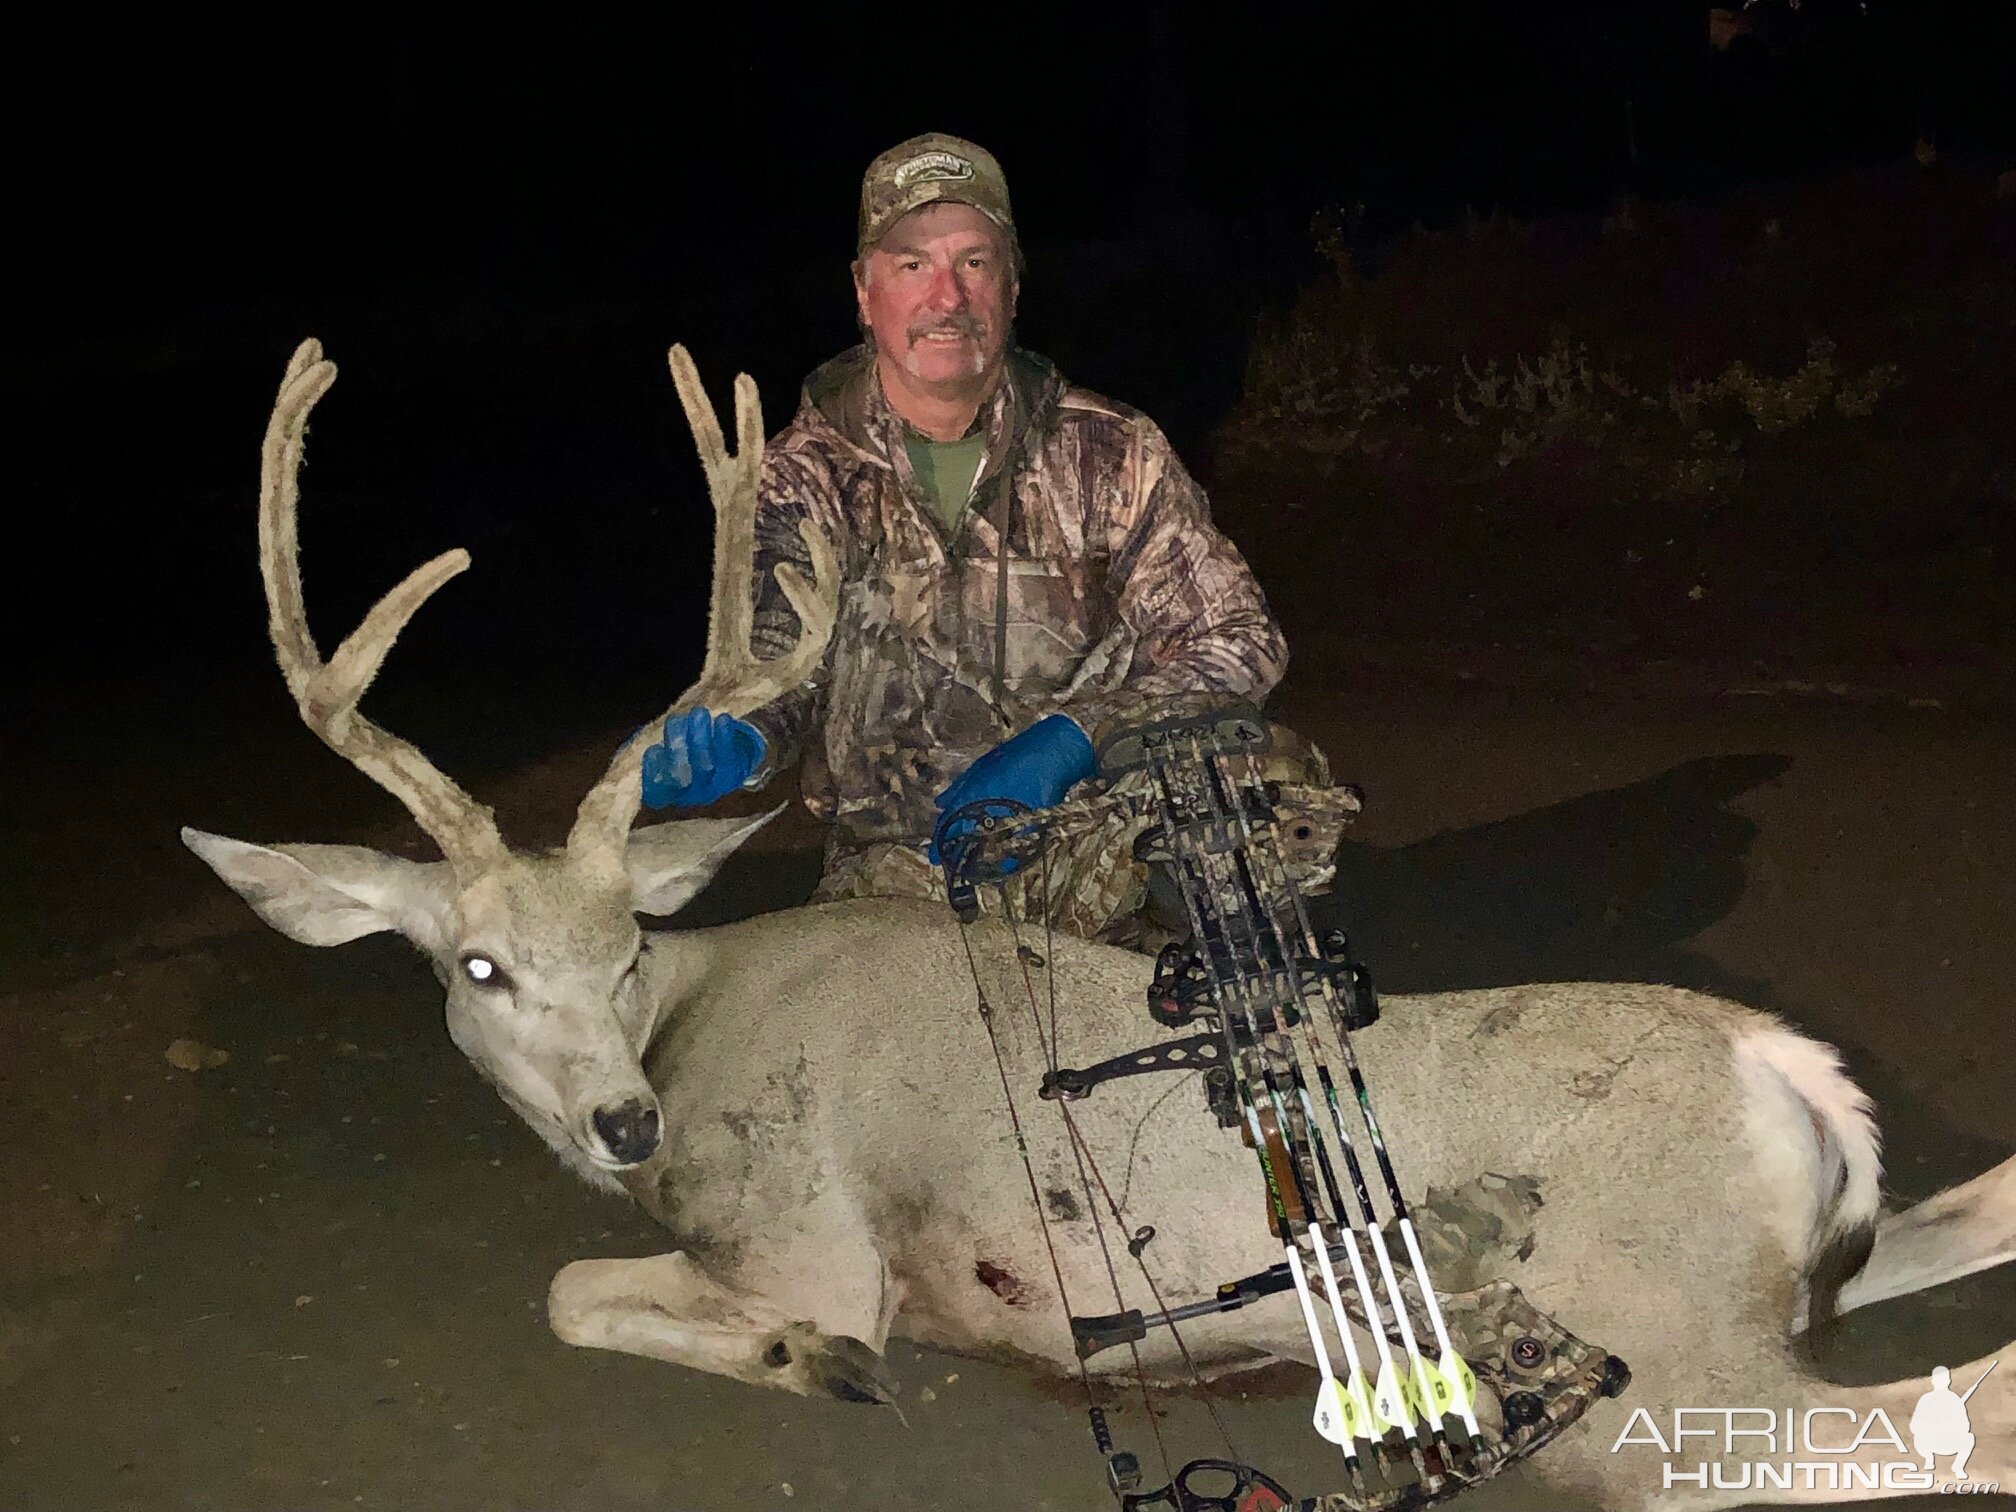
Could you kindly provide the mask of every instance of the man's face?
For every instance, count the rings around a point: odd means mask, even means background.
[[[1000,364],[1012,323],[1017,289],[1005,236],[991,219],[970,205],[942,201],[923,207],[900,220],[855,264],[855,284],[861,320],[872,333],[882,362],[895,362],[919,386],[950,393],[983,386]]]

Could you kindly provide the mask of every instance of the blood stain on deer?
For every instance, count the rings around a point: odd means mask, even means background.
[[[975,1264],[975,1278],[1009,1306],[1027,1306],[1026,1288],[1022,1280],[1003,1267],[983,1258]]]

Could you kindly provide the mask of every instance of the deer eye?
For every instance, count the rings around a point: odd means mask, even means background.
[[[472,953],[461,958],[461,967],[466,978],[477,985],[492,989],[504,989],[509,987],[510,979],[501,967],[489,957]]]

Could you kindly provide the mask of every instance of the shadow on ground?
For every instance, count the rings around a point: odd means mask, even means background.
[[[1755,822],[1727,807],[1730,800],[1785,773],[1792,761],[1786,755],[1760,754],[1701,757],[1629,786],[1579,796],[1507,819],[1444,833],[1396,848],[1346,844],[1339,854],[1336,882],[1311,908],[1324,927],[1344,927],[1383,991],[1429,992],[1552,980],[1653,981],[1698,988],[1758,1003],[1764,984],[1737,978],[1683,943],[1729,912],[1744,892],[1746,859],[1758,832]]]

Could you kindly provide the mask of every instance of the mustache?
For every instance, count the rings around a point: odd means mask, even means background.
[[[939,332],[953,332],[977,340],[985,339],[986,331],[984,324],[976,317],[968,313],[959,312],[948,314],[911,327],[906,332],[907,339],[913,344],[927,336]]]

